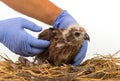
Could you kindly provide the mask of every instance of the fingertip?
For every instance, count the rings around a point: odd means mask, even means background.
[[[43,52],[44,50],[44,49],[32,48],[30,54],[30,56],[34,56],[39,54]]]
[[[29,29],[33,31],[38,32],[42,30],[42,27],[37,25],[33,22],[26,19],[22,19],[22,22],[23,28]]]
[[[35,48],[45,48],[49,46],[50,45],[50,41],[38,39],[30,35],[28,35],[28,40],[31,46]]]
[[[86,55],[86,53],[80,54],[78,53],[76,57],[74,58],[73,63],[72,65],[76,66],[80,65],[80,64],[84,59]]]
[[[78,55],[78,58],[75,58],[73,61],[73,65],[78,66],[76,65],[80,65],[80,64],[84,59],[86,55],[86,53],[82,55]]]
[[[75,57],[73,61],[75,62],[71,65],[77,66],[80,65],[81,61],[82,62],[86,55],[88,44],[88,42],[86,40],[82,45],[82,46],[78,53]]]
[[[81,48],[76,56],[75,55],[74,62],[76,62],[81,59],[84,59],[86,55],[87,49],[88,48]]]
[[[35,25],[34,27],[34,31],[39,32],[43,29],[41,28],[43,27]]]
[[[73,63],[72,65],[75,66],[79,66],[81,62],[81,60],[78,61]]]
[[[33,41],[31,45],[38,48],[45,48],[49,46],[50,45],[50,41],[38,39],[39,40]]]
[[[44,40],[39,39],[40,45],[39,43],[40,47],[45,48],[49,46],[50,45],[50,41]]]

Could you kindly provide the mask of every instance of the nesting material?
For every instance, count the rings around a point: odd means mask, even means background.
[[[3,81],[119,81],[120,77],[120,58],[115,56],[119,54],[119,51],[114,54],[109,54],[105,56],[103,56],[99,54],[95,57],[87,60],[80,65],[81,66],[75,67],[71,65],[68,65],[64,64],[60,66],[53,66],[47,62],[41,65],[37,65],[32,62],[31,62],[27,59],[23,57],[19,57],[18,61],[17,62],[13,62],[13,61],[6,57],[1,56],[0,61],[0,80]]]

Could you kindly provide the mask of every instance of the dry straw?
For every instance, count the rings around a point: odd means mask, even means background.
[[[20,57],[18,61],[17,62],[13,62],[8,56],[4,54],[4,56],[2,55],[0,55],[0,80],[11,81],[74,81],[72,80],[77,81],[97,81],[101,80],[100,81],[104,80],[116,81],[120,79],[120,57],[118,57],[120,50],[113,54],[109,54],[105,56],[104,54],[104,56],[100,54],[96,54],[97,56],[87,60],[80,65],[81,66],[75,67],[71,65],[68,65],[64,64],[61,66],[51,66],[47,61],[45,64],[41,65],[37,65],[23,57]]]

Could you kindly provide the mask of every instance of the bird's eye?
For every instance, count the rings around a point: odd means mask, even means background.
[[[77,31],[78,32],[74,32],[75,37],[79,37],[81,33]]]

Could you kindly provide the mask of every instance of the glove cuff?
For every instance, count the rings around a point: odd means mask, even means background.
[[[53,27],[56,28],[63,28],[67,27],[72,24],[77,24],[77,23],[73,17],[66,11],[68,10],[63,10],[60,14],[56,19],[54,22]]]
[[[63,16],[64,18],[65,14],[67,14],[69,13],[65,10],[64,9],[56,19],[53,25],[53,27],[58,28],[62,19]]]

